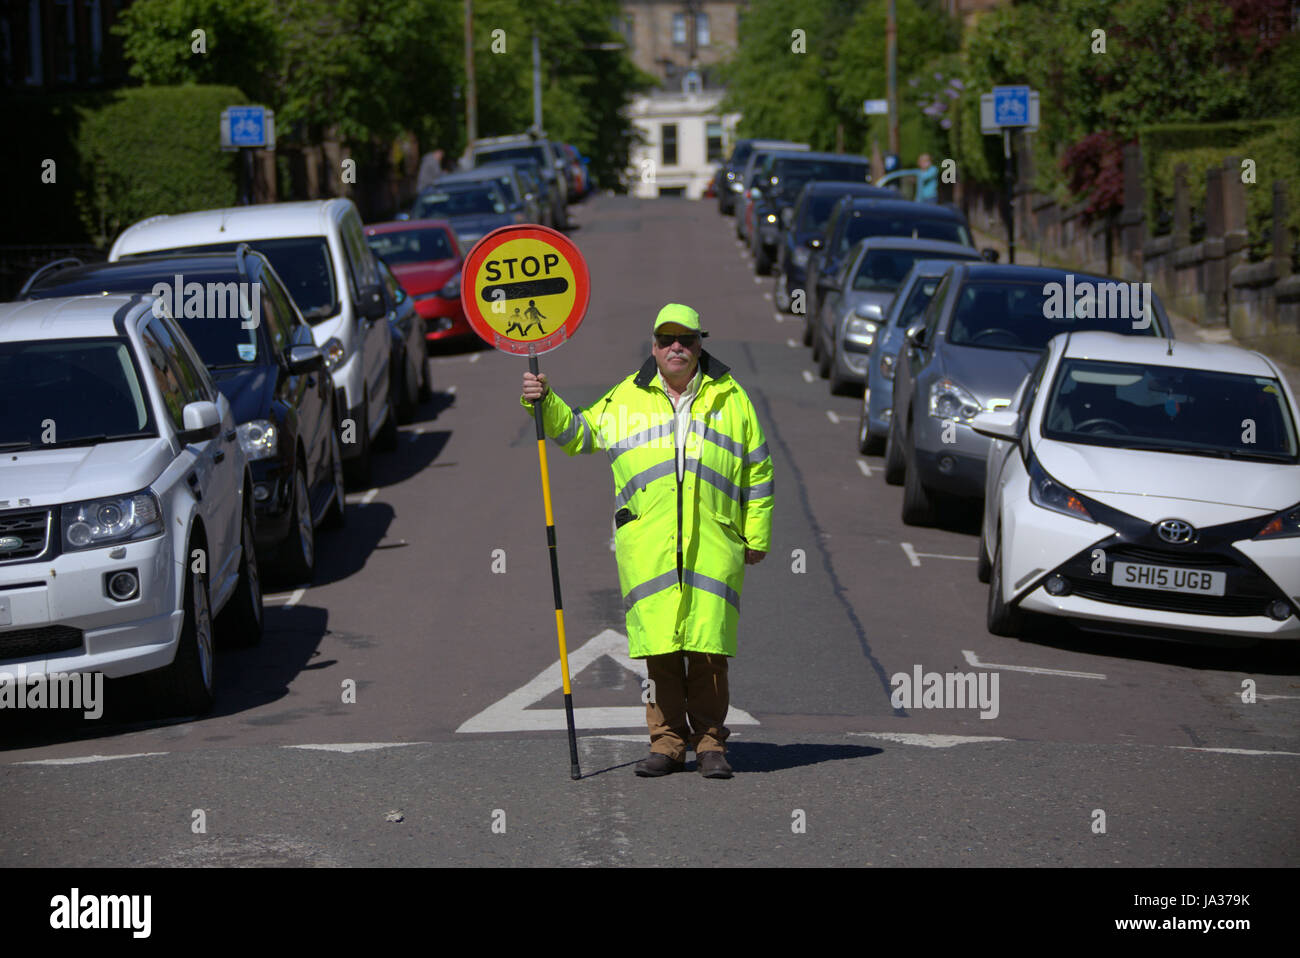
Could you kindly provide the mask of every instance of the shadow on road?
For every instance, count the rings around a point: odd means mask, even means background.
[[[875,747],[841,744],[802,743],[785,745],[748,741],[732,741],[727,748],[728,760],[737,774],[774,772],[810,766],[832,761],[866,758],[882,753],[883,749]]]

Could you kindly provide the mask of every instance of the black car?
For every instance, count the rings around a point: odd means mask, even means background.
[[[867,195],[877,195],[886,198],[898,196],[890,190],[871,186],[871,167],[869,158],[854,155],[814,152],[776,152],[768,155],[760,168],[755,204],[754,230],[751,235],[751,247],[755,274],[764,275],[770,271],[780,249],[781,231],[805,184],[816,181],[834,180],[859,184],[871,190]]]
[[[829,180],[815,180],[804,184],[788,214],[783,214],[781,235],[776,258],[776,288],[774,296],[778,310],[789,313],[793,311],[792,290],[804,290],[803,304],[805,312],[808,296],[806,289],[806,269],[811,253],[822,245],[822,238],[835,203],[844,196],[891,197],[892,191],[866,183]]]
[[[736,141],[728,159],[721,164],[715,173],[714,184],[720,215],[730,215],[735,212],[737,196],[744,191],[740,179],[752,152],[757,148],[769,148],[791,150],[800,149],[805,150],[810,149],[808,145],[788,141],[753,139],[741,139]]]
[[[813,344],[813,318],[819,314],[822,287],[829,283],[843,264],[844,257],[858,241],[874,235],[897,236],[948,241],[974,248],[974,241],[965,217],[953,208],[898,199],[880,199],[869,197],[845,197],[836,202],[830,215],[821,247],[812,251],[808,261],[806,283],[808,301],[803,340],[806,345]]]
[[[254,531],[257,553],[289,583],[310,581],[315,568],[315,527],[342,525],[345,511],[343,470],[333,390],[324,353],[314,344],[311,330],[267,259],[243,243],[232,253],[141,256],[118,262],[76,266],[46,271],[31,279],[21,295],[30,299],[109,293],[160,294],[155,308],[174,316],[231,406],[254,483]]]

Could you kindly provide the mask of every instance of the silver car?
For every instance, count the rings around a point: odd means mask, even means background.
[[[874,236],[860,241],[845,259],[846,267],[830,282],[824,283],[814,335],[820,337],[819,375],[830,380],[830,393],[838,395],[865,384],[868,359],[893,299],[917,260],[941,257],[951,260],[978,260],[982,258],[975,248],[952,242],[892,236]]]

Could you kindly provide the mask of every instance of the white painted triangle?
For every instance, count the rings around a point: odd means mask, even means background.
[[[567,730],[567,723],[564,709],[537,709],[529,708],[562,688],[560,677],[560,665],[558,659],[530,681],[466,721],[456,730],[460,733]],[[638,676],[638,685],[648,676],[644,660],[632,659],[627,652],[627,636],[607,628],[568,654],[571,680],[603,656],[608,656],[624,668]],[[574,707],[575,729],[645,728],[645,710],[643,706],[621,707]],[[727,726],[760,724],[749,713],[732,705],[726,719]]]

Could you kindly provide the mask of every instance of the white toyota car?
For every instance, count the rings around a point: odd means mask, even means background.
[[[97,672],[111,678],[143,673],[152,708],[171,714],[199,714],[211,708],[214,696],[214,634],[250,645],[261,638],[263,607],[252,533],[252,483],[230,408],[176,322],[153,314],[154,297],[103,294],[0,305],[0,546],[0,675],[26,685],[42,674]]]
[[[1300,637],[1300,462],[1296,425],[1296,399],[1278,369],[1265,356],[1236,347],[1090,332],[1056,336],[1007,409],[977,414],[974,430],[995,439],[987,462],[987,491],[978,561],[981,580],[989,582],[988,629],[999,635],[1019,635],[1027,612],[1067,617],[1084,629],[1128,635],[1237,643]]]

